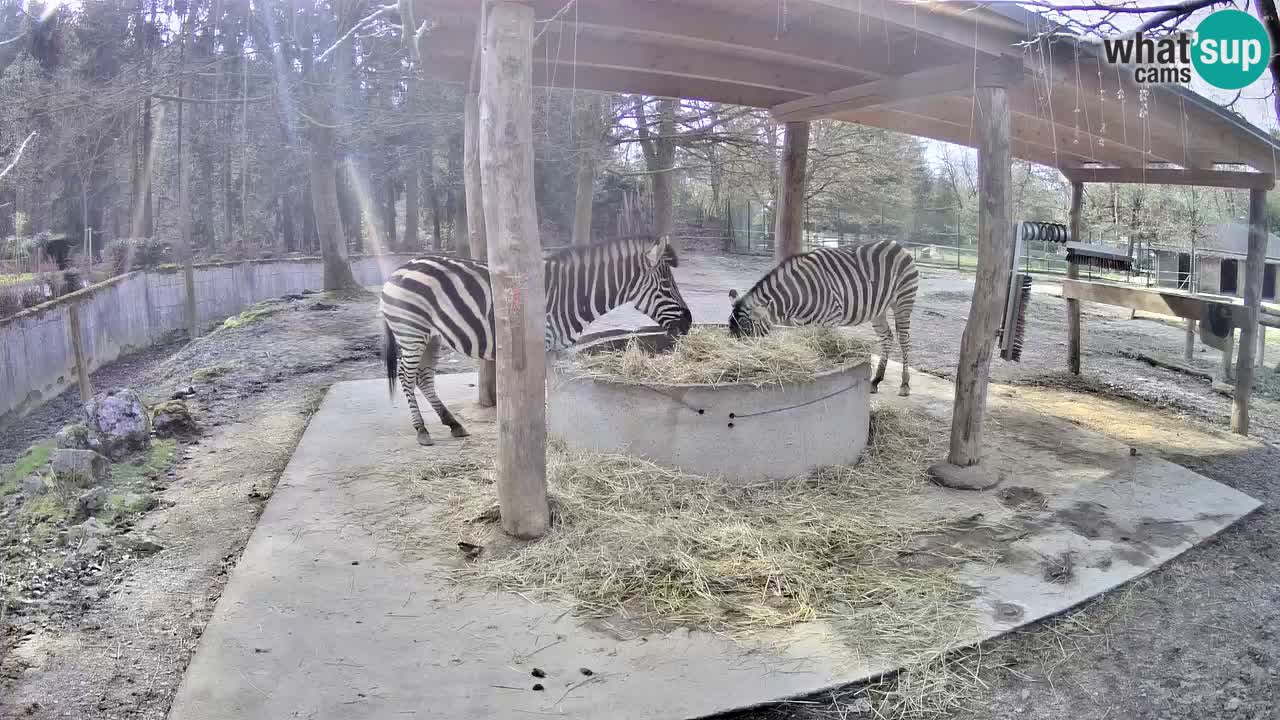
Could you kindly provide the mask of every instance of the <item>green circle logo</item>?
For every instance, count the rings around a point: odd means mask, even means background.
[[[1230,9],[1213,12],[1198,25],[1192,60],[1197,71],[1206,82],[1220,89],[1233,90],[1244,88],[1258,79],[1266,69],[1271,53],[1271,43],[1266,29],[1255,16],[1239,10]]]

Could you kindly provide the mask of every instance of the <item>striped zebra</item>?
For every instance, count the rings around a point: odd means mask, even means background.
[[[462,355],[482,360],[494,360],[496,344],[492,294],[487,264],[473,260],[438,255],[417,257],[396,270],[382,287],[380,309],[384,322],[384,355],[391,395],[397,375],[408,402],[419,444],[433,444],[420,413],[414,388],[418,386],[453,437],[465,437],[469,433],[441,402],[434,389],[435,365],[441,341]],[[673,335],[686,334],[693,323],[691,313],[681,295],[671,270],[679,260],[665,237],[658,239],[634,237],[552,251],[543,256],[546,303],[546,350],[557,351],[570,345],[593,320],[622,305],[630,302]]]
[[[870,319],[879,337],[881,349],[879,363],[870,388],[873,394],[884,377],[893,338],[886,312],[892,310],[902,352],[902,382],[899,395],[909,395],[910,318],[919,282],[919,275],[911,255],[898,243],[886,240],[834,248],[821,248],[789,257],[768,273],[740,298],[735,289],[728,292],[734,302],[728,325],[732,336],[767,335],[773,323],[801,326],[855,326]]]

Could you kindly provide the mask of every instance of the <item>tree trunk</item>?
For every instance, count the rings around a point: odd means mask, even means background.
[[[280,215],[280,225],[282,241],[282,250],[286,253],[294,252],[298,250],[293,219],[291,196],[287,193],[283,193],[278,196],[278,211]]]
[[[331,291],[345,291],[358,288],[349,264],[343,223],[338,204],[336,148],[335,130],[331,127],[311,126],[310,131],[310,173],[311,201],[324,269],[323,278],[323,289]]]
[[[488,249],[485,210],[482,200],[482,183],[481,179],[478,96],[470,92],[466,96],[464,110],[464,181],[470,258],[488,263]],[[494,361],[480,361],[477,388],[477,404],[482,407],[493,407],[496,403],[496,366]]]
[[[184,80],[179,83],[177,110],[178,179],[179,191],[179,256],[183,264],[184,272],[186,318],[188,326],[188,339],[193,341],[199,337],[199,328],[195,291],[192,242],[191,244],[190,175],[189,139],[184,143],[184,120],[186,103],[182,101],[191,80]],[[195,11],[193,2],[188,8],[183,30],[184,34],[182,43],[184,50],[186,45],[186,34],[191,32]]]
[[[141,140],[141,161],[137,170],[138,174],[135,180],[135,196],[138,206],[133,209],[134,226],[131,230],[133,237],[151,238],[154,234],[153,202],[152,191],[153,136],[152,115],[152,99],[149,95],[143,100]]]
[[[777,189],[777,209],[775,221],[775,260],[779,262],[804,251],[804,215],[807,155],[810,135],[810,126],[808,122],[787,122],[785,128],[784,147],[779,185]]]
[[[1268,232],[1266,218],[1266,190],[1251,190],[1249,214],[1250,227],[1243,293],[1244,322],[1240,329],[1239,349],[1236,370],[1236,384],[1233,397],[1232,432],[1248,436],[1250,422],[1249,407],[1253,384],[1259,333],[1259,319],[1268,241]]]
[[[417,252],[421,247],[419,232],[420,215],[419,208],[419,172],[418,153],[412,152],[403,170],[405,187],[406,213],[403,238],[401,249],[412,252]]]
[[[545,371],[545,290],[534,193],[534,167],[532,125],[532,45],[535,15],[532,6],[514,2],[498,2],[491,6],[485,28],[479,116],[481,177],[485,201],[486,227],[494,230],[489,252],[489,268],[493,290],[499,391],[497,408],[498,436],[495,457],[495,474],[503,530],[517,538],[534,539],[546,534],[550,524],[546,477]]]
[[[385,241],[381,249],[384,253],[393,251],[396,244],[397,232],[396,212],[397,202],[397,195],[395,177],[388,167],[388,173],[384,183],[383,223],[385,234]]]
[[[1067,351],[1068,369],[1071,374],[1080,375],[1081,338],[1080,307],[1078,300],[1068,299],[1066,304],[1068,331]],[[1069,237],[1072,242],[1080,242],[1082,204],[1083,200],[1083,182],[1071,182],[1071,195],[1069,217]],[[1067,278],[1074,279],[1078,278],[1078,264],[1069,262],[1067,269]]]
[[[604,107],[599,97],[592,97],[585,102],[578,113],[577,124],[578,133],[576,189],[575,196],[575,211],[571,242],[575,245],[589,244],[591,240],[591,231],[595,180],[597,171],[597,158],[602,140]]]

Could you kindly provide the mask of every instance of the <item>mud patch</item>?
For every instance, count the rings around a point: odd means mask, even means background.
[[[1199,535],[1190,524],[1192,521],[1155,518],[1142,518],[1132,537],[1132,541],[1135,545],[1150,546],[1158,548],[1173,548],[1185,544],[1193,544],[1198,540]]]
[[[1105,506],[1094,502],[1076,502],[1071,507],[1062,509],[1056,512],[1053,517],[1074,532],[1079,535],[1088,539],[1115,539],[1122,536],[1118,528],[1107,515]]]
[[[1043,510],[1047,507],[1047,501],[1043,494],[1033,488],[1022,486],[1009,486],[999,491],[997,495],[1000,502],[1007,507],[1016,509]]]
[[[1011,623],[1019,621],[1024,617],[1025,611],[1023,607],[1013,603],[1002,602],[996,604],[991,614],[994,619],[1000,622],[1007,623]]]
[[[1075,578],[1075,561],[1074,552],[1066,551],[1059,555],[1047,558],[1041,563],[1043,576],[1046,581],[1055,584],[1068,584]]]

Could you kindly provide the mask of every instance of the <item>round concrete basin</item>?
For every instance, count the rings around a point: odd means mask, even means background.
[[[585,337],[558,362],[550,363],[548,382],[548,417],[550,433],[574,450],[637,456],[693,474],[721,477],[730,482],[747,483],[804,475],[815,467],[856,463],[868,440],[870,364],[863,363],[820,374],[811,381],[780,386],[643,384],[584,377],[574,372],[571,361],[573,354],[622,349],[633,337],[650,353],[669,351],[673,341],[657,328],[627,333],[613,331]]]

